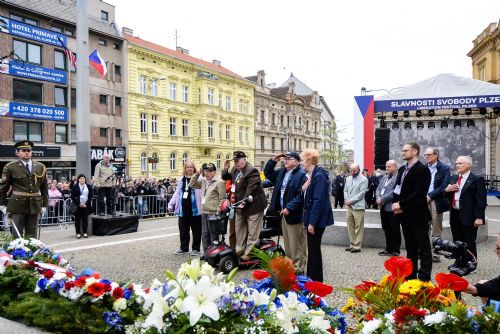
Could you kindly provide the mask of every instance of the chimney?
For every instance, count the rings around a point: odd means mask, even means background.
[[[218,66],[221,66],[221,61],[214,59],[213,58],[212,63]]]
[[[176,51],[183,53],[182,52],[182,47],[178,46],[176,47]]]
[[[259,86],[266,87],[265,77],[265,73],[264,70],[259,70],[257,74],[257,83]]]
[[[189,50],[187,49],[182,48],[182,53],[188,55],[189,55]]]
[[[176,52],[177,51],[183,54],[189,55],[189,50],[187,49],[185,49],[179,46],[177,46],[176,48]]]
[[[125,27],[122,27],[122,34],[126,34],[132,36],[133,36],[133,29]]]
[[[288,93],[291,94],[295,94],[294,90],[295,88],[295,82],[291,81],[293,82],[289,82],[288,87]]]

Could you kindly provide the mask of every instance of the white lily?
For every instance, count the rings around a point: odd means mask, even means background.
[[[190,264],[186,265],[185,270],[186,273],[192,280],[197,281],[199,277],[200,273],[200,263],[198,259],[193,259]]]
[[[162,297],[160,293],[155,291],[150,293],[150,301],[152,305],[151,311],[145,320],[142,326],[144,328],[155,327],[160,333],[162,330],[165,325],[163,318],[164,314],[170,310],[166,302]]]
[[[282,295],[277,295],[281,302],[281,307],[276,308],[276,315],[277,325],[282,328],[285,332],[289,334],[298,332],[298,328],[296,324],[304,317],[308,310],[308,306],[298,300],[296,293],[289,292],[288,296]]]
[[[209,277],[203,276],[199,281],[186,287],[186,292],[187,296],[183,301],[179,310],[184,313],[189,313],[190,325],[193,326],[199,321],[203,314],[214,320],[219,320],[219,311],[215,302],[222,294],[222,289],[216,286],[211,285]]]
[[[330,322],[322,316],[312,316],[309,326],[309,328],[314,329],[318,329],[326,332],[327,330],[331,328]]]
[[[206,262],[204,262],[201,267],[201,269],[200,273],[205,276],[210,276],[208,277],[212,278],[215,270],[213,267]]]

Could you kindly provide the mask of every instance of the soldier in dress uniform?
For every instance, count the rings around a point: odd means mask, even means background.
[[[32,151],[34,144],[30,141],[26,140],[15,143],[16,155],[21,159],[8,163],[3,169],[0,184],[0,210],[9,214],[20,235],[35,238],[37,237],[37,228],[40,213],[44,213],[48,204],[48,187],[46,175],[46,167],[41,163],[32,160]],[[19,236],[13,227],[12,232],[15,238]],[[7,204],[7,193],[12,189],[10,197]]]

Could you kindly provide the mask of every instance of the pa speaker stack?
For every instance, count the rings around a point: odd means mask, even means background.
[[[389,158],[390,133],[390,129],[386,128],[376,128],[375,131],[375,155],[374,160],[375,168],[379,168],[385,171],[385,165]]]

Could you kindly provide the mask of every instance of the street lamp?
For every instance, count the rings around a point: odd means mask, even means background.
[[[168,79],[165,77],[161,77],[157,79],[150,79],[146,92],[146,122],[146,177],[149,178],[149,163],[150,165],[149,158],[150,160],[149,153],[149,129],[148,122],[149,116],[148,118],[149,113],[147,112],[149,103],[150,95],[147,93],[149,93],[153,83],[156,83],[158,79],[158,81],[162,81]],[[158,91],[158,86],[157,89],[156,94]]]

